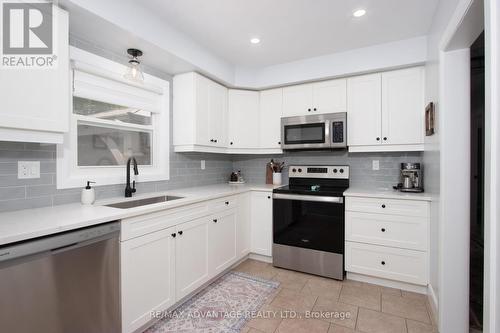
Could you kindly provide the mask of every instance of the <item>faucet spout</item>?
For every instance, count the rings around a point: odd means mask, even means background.
[[[138,165],[136,160],[134,157],[130,157],[127,161],[126,172],[126,180],[125,197],[132,197],[132,194],[136,192],[135,183],[135,181],[133,181],[133,185],[131,188],[130,179],[130,171],[131,161],[133,164],[134,170],[134,174],[137,175],[139,174],[138,169]]]

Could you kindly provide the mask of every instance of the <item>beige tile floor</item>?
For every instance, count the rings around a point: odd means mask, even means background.
[[[265,318],[257,318],[250,320],[243,329],[242,333],[358,333],[419,333],[438,332],[431,318],[429,304],[425,295],[418,294],[349,280],[339,281],[282,269],[276,268],[269,264],[249,259],[239,265],[235,270],[259,277],[279,281],[281,286],[268,300],[261,310],[279,314]],[[285,311],[291,311],[298,314],[305,314],[308,310],[317,313],[349,313],[349,317],[341,318],[337,316],[326,318],[281,318],[280,313],[289,313]]]

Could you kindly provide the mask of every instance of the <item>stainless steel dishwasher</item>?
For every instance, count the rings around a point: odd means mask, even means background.
[[[92,227],[86,228],[4,246],[0,248],[0,331],[12,333],[112,333],[121,331],[119,275],[119,222],[112,222]]]

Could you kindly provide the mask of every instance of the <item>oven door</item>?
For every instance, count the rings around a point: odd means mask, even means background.
[[[273,243],[283,245],[309,249],[340,254],[344,254],[344,202],[343,197],[331,197],[274,193],[273,198]]]
[[[287,118],[282,118],[282,149],[312,149],[310,148],[326,149],[330,148],[331,144],[330,133],[330,122],[327,120],[320,117],[291,117]]]

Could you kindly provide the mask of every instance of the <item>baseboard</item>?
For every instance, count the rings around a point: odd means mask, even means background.
[[[272,258],[271,256],[267,256],[253,253],[250,253],[248,257],[248,258],[268,263],[272,263]]]
[[[428,301],[430,305],[430,311],[435,323],[438,325],[438,301],[437,296],[434,289],[430,283],[428,286]]]
[[[397,281],[382,278],[374,277],[356,273],[347,272],[346,277],[351,280],[369,283],[379,285],[386,287],[395,288],[427,295],[428,291],[427,286],[418,285]]]

